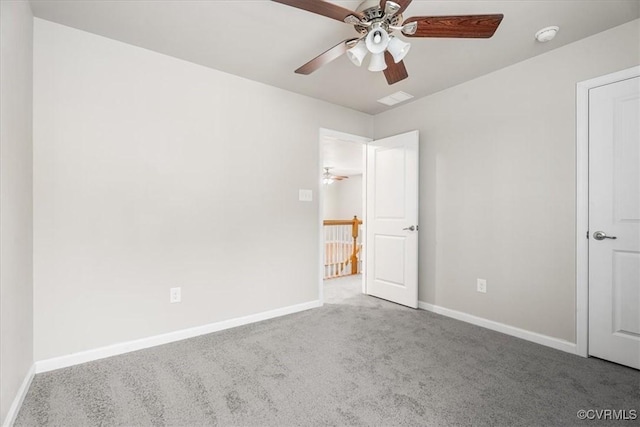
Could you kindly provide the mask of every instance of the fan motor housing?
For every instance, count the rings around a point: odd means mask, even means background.
[[[361,13],[364,17],[364,21],[368,22],[381,21],[386,30],[390,26],[399,26],[403,21],[401,13],[393,16],[389,17],[383,21],[382,20],[384,16],[384,11],[380,8],[380,4],[379,0],[366,0],[357,7],[356,11]],[[357,32],[361,34],[366,34],[369,27],[355,24],[354,27]]]

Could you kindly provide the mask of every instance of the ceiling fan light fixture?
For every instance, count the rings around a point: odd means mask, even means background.
[[[388,50],[394,58],[394,62],[398,63],[403,60],[409,51],[411,46],[410,43],[405,42],[396,37],[391,36],[388,46]]]
[[[384,52],[387,48],[390,39],[389,35],[385,29],[378,25],[370,30],[365,39],[365,43],[368,50],[373,54],[379,54]]]
[[[376,53],[371,55],[371,58],[369,63],[368,70],[372,72],[376,72],[385,70],[387,67],[386,60],[385,62],[384,52],[379,52],[381,53]]]
[[[403,13],[413,0],[360,0],[360,4],[354,11],[327,0],[271,0],[280,3],[352,25],[359,36],[344,40],[296,69],[295,73],[308,75],[344,54],[357,66],[361,66],[369,51],[371,56],[368,68],[371,72],[383,71],[387,84],[392,85],[407,78],[408,74],[403,60],[410,49],[410,44],[394,38],[391,33],[396,32],[409,37],[432,38],[491,38],[504,18],[504,14],[486,14],[438,16],[414,16],[404,20]],[[556,26],[549,34],[557,32]],[[362,47],[362,41],[367,51],[366,53]]]
[[[355,46],[347,50],[347,55],[353,64],[359,67],[363,64],[362,63],[368,52],[365,42],[361,39]]]
[[[334,181],[335,180],[329,177],[324,177],[323,180],[323,184],[328,185],[332,184]]]

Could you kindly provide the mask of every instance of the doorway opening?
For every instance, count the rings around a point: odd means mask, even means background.
[[[320,129],[319,141],[320,165],[319,229],[320,243],[319,293],[321,301],[331,303],[341,303],[351,298],[356,298],[365,292],[365,258],[366,196],[366,145],[372,139],[327,129]]]
[[[345,149],[356,147],[355,153],[351,156],[357,163],[357,156],[362,158],[362,171],[359,197],[362,202],[341,215],[349,216],[343,245],[336,246],[349,248],[338,268],[354,269],[356,273],[360,271],[361,290],[355,297],[361,301],[363,294],[413,308],[418,308],[418,178],[419,132],[415,130],[373,141],[369,139],[327,130],[321,130],[319,140],[321,167],[324,172],[328,161],[338,162],[325,147],[338,144]],[[325,201],[328,196],[327,184],[320,184],[319,227],[320,261],[319,266],[320,288],[319,297],[324,303],[325,269],[325,259],[332,248],[326,245],[325,232]],[[347,172],[339,174],[330,172],[334,166],[329,164],[329,173],[318,177],[320,181],[337,176],[348,176]],[[353,209],[361,209],[362,223],[352,217]],[[354,235],[349,234],[349,225],[354,231]]]

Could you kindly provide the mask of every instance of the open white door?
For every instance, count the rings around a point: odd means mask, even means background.
[[[638,119],[640,115],[640,76],[591,89],[589,93],[589,337],[588,346],[589,354],[618,363],[640,369],[640,127]]]
[[[418,306],[418,151],[419,144],[418,131],[413,131],[369,143],[367,150],[366,215],[366,293],[371,295],[414,308]]]

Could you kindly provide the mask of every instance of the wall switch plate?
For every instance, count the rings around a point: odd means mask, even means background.
[[[181,302],[181,290],[180,286],[175,288],[170,288],[170,303],[177,303]]]
[[[313,199],[313,195],[312,190],[308,189],[300,189],[299,192],[299,201],[304,201],[311,202]]]
[[[487,291],[487,283],[485,279],[479,279],[478,277],[477,282],[477,291],[481,293],[486,293]]]

